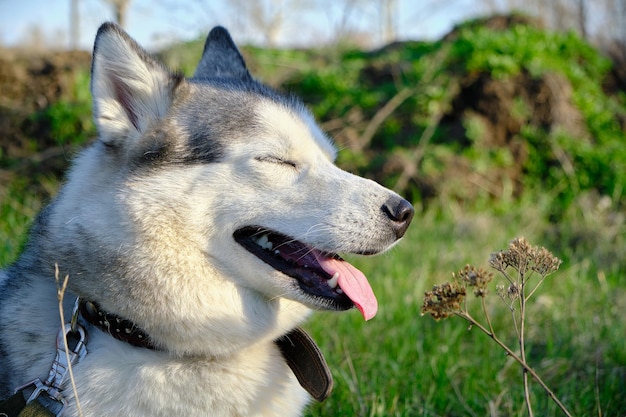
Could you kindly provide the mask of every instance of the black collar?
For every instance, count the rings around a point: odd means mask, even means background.
[[[289,366],[303,388],[314,398],[319,401],[326,399],[332,390],[333,384],[332,375],[322,353],[311,337],[302,329],[298,327],[274,341]],[[82,317],[89,323],[115,338],[136,347],[159,350],[151,341],[149,336],[132,322],[128,320],[104,311],[94,302],[81,300],[79,304],[79,311]]]
[[[81,300],[79,304],[79,311],[82,317],[89,323],[115,338],[130,344],[133,346],[151,349],[158,350],[151,342],[149,336],[141,329],[136,326],[133,322],[102,310],[96,303],[89,301]]]

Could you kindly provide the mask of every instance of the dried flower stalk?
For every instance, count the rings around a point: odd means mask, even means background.
[[[506,250],[492,253],[488,262],[490,266],[501,274],[508,283],[496,285],[496,293],[507,306],[511,313],[519,344],[519,354],[516,353],[497,337],[485,304],[485,299],[488,292],[487,286],[493,280],[493,273],[468,265],[452,275],[452,282],[434,286],[432,290],[425,293],[422,315],[429,314],[437,320],[455,315],[462,318],[485,333],[521,365],[524,388],[524,397],[529,416],[533,416],[529,385],[528,374],[541,386],[550,398],[556,403],[566,416],[572,417],[570,413],[538,375],[526,362],[525,347],[526,304],[548,275],[553,274],[563,262],[545,248],[532,246],[525,238],[516,238],[511,242]],[[466,297],[469,288],[481,301],[482,311],[487,322],[486,326],[474,318],[468,311]]]

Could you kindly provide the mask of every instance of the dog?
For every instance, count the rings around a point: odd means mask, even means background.
[[[58,298],[60,281],[68,277],[62,304],[66,322],[70,321],[74,299],[80,299],[78,322],[86,330],[86,355],[73,365],[74,389],[66,376],[58,390],[65,405],[63,416],[83,415],[87,417],[124,416],[300,416],[315,389],[306,388],[307,370],[299,351],[288,353],[306,333],[293,333],[313,310],[347,310],[356,306],[366,320],[376,315],[377,301],[365,276],[338,254],[374,255],[388,249],[401,240],[415,213],[409,202],[375,182],[345,172],[333,164],[337,150],[299,99],[276,91],[253,78],[226,28],[216,27],[209,33],[199,65],[191,79],[170,71],[114,23],[104,23],[97,32],[93,51],[91,90],[98,138],[78,155],[58,196],[36,217],[21,257],[0,274],[0,398],[7,398],[17,387],[35,380],[45,381],[57,353],[55,345],[61,324]]]

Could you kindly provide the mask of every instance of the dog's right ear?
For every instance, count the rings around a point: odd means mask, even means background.
[[[229,33],[225,28],[219,26],[212,29],[209,34],[205,43],[202,57],[194,74],[194,78],[204,79],[211,78],[228,78],[247,81],[253,79],[249,73],[244,60]]]
[[[99,137],[105,144],[114,146],[126,140],[139,137],[152,123],[165,115],[170,106],[175,88],[182,81],[182,76],[172,74],[159,62],[154,59],[117,25],[113,23],[105,23],[99,29],[95,40],[91,72],[91,85],[94,119],[99,133]]]

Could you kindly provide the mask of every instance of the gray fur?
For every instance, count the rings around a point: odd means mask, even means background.
[[[222,27],[216,27],[210,31],[205,44],[202,57],[198,66],[194,74],[194,78],[201,79],[229,79],[245,81],[252,80],[248,71],[244,60],[229,34],[227,30]]]

